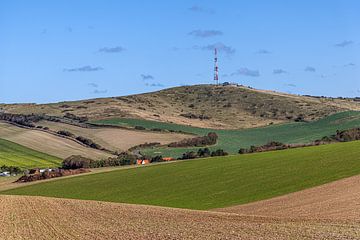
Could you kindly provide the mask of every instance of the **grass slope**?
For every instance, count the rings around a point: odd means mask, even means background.
[[[9,141],[0,138],[0,165],[15,166],[22,168],[45,167],[50,167],[59,166],[61,162],[61,159],[31,149]]]
[[[360,174],[360,141],[343,143],[254,154],[242,155],[183,161],[175,163],[155,165],[76,177],[37,184],[2,192],[2,194],[33,195],[118,202],[157,205],[182,208],[199,209],[211,209],[241,204],[269,198],[301,190],[354,175]]]
[[[188,126],[144,120],[136,119],[113,119],[96,121],[96,123],[125,126],[142,126],[148,129],[155,128],[170,130],[182,131],[199,135],[204,135],[210,132],[216,132],[220,138],[216,146],[210,147],[213,149],[221,148],[231,153],[237,153],[240,148],[246,148],[252,145],[261,145],[271,141],[279,141],[285,143],[305,143],[333,134],[338,130],[344,130],[360,126],[360,112],[352,111],[346,111],[348,112],[337,113],[319,120],[307,123],[292,123],[276,125],[266,127],[241,130],[219,130],[199,128]],[[156,155],[161,154],[164,156],[170,156],[177,157],[186,151],[194,150],[197,151],[196,148],[177,148],[175,149],[163,148],[162,148],[144,150],[143,152],[150,155]]]

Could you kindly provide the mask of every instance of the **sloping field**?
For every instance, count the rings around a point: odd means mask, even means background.
[[[199,135],[204,135],[210,132],[216,132],[219,137],[217,145],[210,148],[213,149],[221,148],[230,153],[237,153],[240,148],[247,148],[253,145],[263,145],[270,141],[277,141],[285,143],[306,143],[334,134],[338,130],[343,130],[358,127],[360,127],[360,112],[349,111],[347,112],[337,113],[319,120],[307,123],[292,123],[276,125],[260,128],[256,128],[241,130],[216,130],[212,129],[196,128],[189,126],[135,119],[117,119],[101,120],[94,122],[105,124],[125,126],[142,126],[148,129],[157,128],[168,130],[182,131]],[[143,152],[150,155],[158,155],[178,157],[184,152],[192,150],[197,151],[197,148],[178,148],[174,149],[164,148],[158,148],[145,150]]]
[[[214,211],[219,212],[239,213],[240,214],[256,215],[287,218],[288,217],[305,219],[331,219],[360,221],[360,175],[340,180],[312,188],[263,201],[225,208],[219,209],[214,209]]]
[[[233,214],[155,207],[76,200],[18,196],[0,196],[0,233],[7,239],[99,239],[208,239],[242,239],[250,240],[267,239],[271,240],[292,239],[360,239],[360,224],[353,222],[345,222],[314,220],[294,220],[244,216]]]
[[[62,130],[66,130],[78,136],[83,136],[91,139],[102,146],[106,148],[114,151],[121,150],[126,150],[134,146],[148,142],[158,142],[162,144],[165,144],[181,140],[185,138],[191,137],[188,135],[176,133],[160,133],[148,131],[143,131],[131,130],[115,128],[84,128],[72,125],[57,122],[41,121],[36,124],[46,127],[48,127],[52,130],[57,131]]]
[[[94,159],[98,159],[107,157],[112,155],[110,155],[101,151],[86,147],[79,144],[71,140],[60,137],[41,131],[22,128],[6,123],[0,121],[0,137],[7,140],[24,146],[35,150],[41,152],[49,154],[63,159],[69,156],[74,155],[80,155],[88,157]]]
[[[24,104],[0,105],[7,112],[28,114],[32,113],[62,116],[68,112],[80,116],[85,116],[92,120],[108,118],[135,118],[165,122],[173,122],[177,124],[189,125],[206,128],[221,128],[225,129],[258,127],[277,123],[292,122],[301,115],[307,120],[317,120],[334,113],[351,110],[360,111],[360,103],[350,99],[318,98],[265,91],[239,86],[196,85],[192,86],[177,87],[154,92],[120,97],[106,98],[48,104]],[[209,118],[201,121],[198,117],[190,118],[183,115],[191,113],[195,116],[205,115]]]
[[[61,162],[61,159],[31,149],[14,143],[0,138],[0,166],[4,165],[11,166],[17,166],[21,168],[26,168],[41,167],[41,168],[58,166]]]
[[[182,161],[175,163],[162,164],[145,167],[127,169],[70,178],[36,184],[2,192],[2,194],[31,195],[106,201],[154,205],[194,209],[211,209],[248,203],[294,192],[323,184],[347,177],[360,174],[360,141],[342,143],[262,153]]]

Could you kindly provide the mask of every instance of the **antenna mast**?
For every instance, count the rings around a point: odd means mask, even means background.
[[[214,65],[214,80],[216,85],[220,84],[219,83],[218,69],[218,65],[217,60],[218,62],[217,54],[217,50],[215,47],[215,51],[214,54],[215,52]]]

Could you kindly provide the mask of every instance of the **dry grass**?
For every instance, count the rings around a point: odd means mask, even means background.
[[[61,158],[65,158],[72,155],[80,155],[94,159],[98,159],[105,158],[111,156],[111,155],[98,150],[92,149],[81,145],[71,140],[56,136],[42,131],[22,128],[6,123],[0,121],[0,134],[1,138],[5,139],[38,151],[54,156]]]
[[[244,239],[248,240],[259,239],[360,239],[360,222],[354,222],[322,220],[298,220],[240,215],[234,214],[199,211],[158,207],[74,200],[37,197],[15,196],[0,196],[0,227],[1,237],[8,239]]]
[[[162,144],[166,144],[172,142],[178,141],[190,137],[184,134],[170,133],[161,133],[146,131],[140,131],[123,129],[113,128],[84,128],[72,125],[62,123],[45,121],[42,121],[36,124],[46,127],[49,127],[52,131],[66,130],[78,136],[83,136],[91,139],[95,142],[106,148],[114,151],[121,150],[126,150],[134,146],[148,142],[158,142]]]
[[[351,110],[360,110],[360,102],[356,102],[351,99],[315,98],[246,88],[233,86],[196,85],[189,87],[177,87],[156,92],[115,98],[107,98],[50,104],[24,104],[0,105],[5,111],[16,113],[45,113],[51,115],[63,116],[67,112],[80,116],[86,116],[93,120],[118,117],[137,118],[203,127],[214,128],[246,128],[262,126],[272,123],[288,122],[290,117],[293,119],[302,114],[306,120],[315,120],[336,112]],[[208,120],[190,119],[179,116],[184,113],[193,113],[199,115],[203,114],[212,118]]]

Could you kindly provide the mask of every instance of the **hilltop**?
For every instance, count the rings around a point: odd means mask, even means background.
[[[200,127],[225,129],[236,128],[248,128],[295,121],[308,121],[317,120],[334,113],[350,110],[360,110],[360,103],[354,99],[302,96],[254,89],[247,87],[235,85],[218,86],[212,85],[196,85],[171,88],[149,93],[117,97],[64,102],[48,104],[0,104],[0,109],[6,112],[28,114],[32,113],[59,116],[72,114],[94,120],[112,118],[133,118],[175,123]]]

